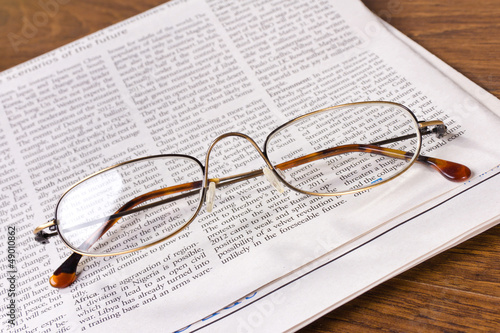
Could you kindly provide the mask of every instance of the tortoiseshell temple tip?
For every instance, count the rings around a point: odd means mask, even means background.
[[[77,253],[73,253],[54,273],[50,278],[49,282],[52,287],[59,288],[65,288],[72,284],[77,278],[76,273],[77,266],[82,256]]]
[[[420,156],[426,160],[422,161],[429,165],[433,168],[439,172],[446,178],[451,181],[458,182],[462,182],[468,180],[472,174],[470,169],[467,166],[457,163],[430,157]]]
[[[76,279],[76,273],[61,273],[57,275],[54,273],[55,274],[50,277],[49,282],[52,287],[59,288],[65,288],[72,284]]]

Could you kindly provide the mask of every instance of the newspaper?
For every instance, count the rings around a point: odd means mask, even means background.
[[[450,183],[430,169],[418,165],[386,186],[355,196],[320,200],[286,191],[284,196],[269,191],[270,200],[257,200],[238,187],[221,190],[213,214],[202,211],[195,222],[176,239],[145,250],[118,257],[86,258],[81,262],[77,281],[67,289],[52,289],[46,280],[70,252],[58,239],[43,247],[33,241],[32,229],[52,217],[59,196],[76,181],[104,167],[136,157],[162,153],[183,153],[203,160],[210,141],[228,131],[246,132],[261,145],[269,132],[288,119],[322,107],[363,100],[390,100],[409,106],[421,120],[441,119],[449,126],[449,134],[442,139],[429,138],[424,142],[423,153],[468,165],[476,177],[498,165],[500,153],[491,143],[498,142],[499,117],[479,103],[461,104],[468,94],[373,20],[373,15],[358,1],[299,1],[291,5],[283,1],[260,2],[172,1],[0,74],[1,208],[1,222],[5,229],[13,232],[15,259],[1,258],[3,279],[4,329],[35,330],[40,327],[57,331],[118,329],[126,331],[157,329],[168,331],[197,329],[199,321],[254,296],[256,291],[278,279],[289,278],[354,249],[401,223],[410,215],[419,213],[436,200],[444,201],[474,184],[474,179],[464,184]],[[245,147],[233,154],[235,162],[249,168],[262,162]],[[221,154],[211,170],[226,170],[228,160]],[[2,238],[2,249],[9,250],[9,238]],[[255,180],[255,186],[263,186],[264,180]],[[16,326],[8,326],[14,316]]]

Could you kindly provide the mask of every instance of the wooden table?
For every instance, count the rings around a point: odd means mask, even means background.
[[[300,331],[301,333],[324,332],[363,332],[379,330],[397,332],[432,331],[491,331],[500,331],[500,225],[392,279],[328,314]],[[394,26],[496,96],[500,97],[500,7],[499,0],[363,0],[368,7]],[[1,71],[160,4],[165,0],[152,0],[130,1],[126,0],[44,1],[59,4],[44,11],[53,15],[44,16],[39,1],[17,0],[3,0],[0,9],[0,67]],[[38,19],[38,23],[25,40],[18,40],[13,45],[7,37],[9,33],[20,34],[28,19]]]

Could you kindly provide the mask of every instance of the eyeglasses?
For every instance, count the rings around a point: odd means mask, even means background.
[[[49,238],[57,235],[74,252],[54,273],[50,280],[52,287],[65,288],[76,280],[76,267],[82,256],[106,256],[123,254],[147,248],[177,235],[195,219],[206,201],[206,211],[211,212],[214,205],[216,188],[247,182],[251,179],[263,175],[278,192],[284,192],[284,185],[295,192],[318,196],[338,196],[360,192],[384,184],[402,174],[416,162],[430,166],[452,181],[464,181],[471,176],[470,169],[463,165],[431,157],[420,155],[423,135],[434,134],[441,138],[448,130],[441,120],[419,122],[413,113],[403,105],[390,102],[360,102],[331,107],[309,113],[289,121],[275,129],[266,138],[263,151],[248,135],[232,132],[218,136],[209,146],[205,159],[205,167],[197,158],[179,154],[158,155],[131,160],[99,171],[78,182],[63,194],[56,206],[54,219],[34,229],[37,242],[48,243]],[[265,168],[218,178],[208,178],[209,156],[218,142],[229,137],[238,137],[247,140],[255,149],[265,163]],[[53,232],[44,232],[47,227]]]

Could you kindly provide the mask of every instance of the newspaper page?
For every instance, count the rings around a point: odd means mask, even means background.
[[[392,183],[358,195],[318,199],[286,190],[284,195],[275,193],[263,178],[219,190],[212,214],[203,208],[196,220],[175,239],[145,250],[117,257],[87,258],[81,261],[76,282],[62,290],[50,288],[47,278],[71,252],[59,239],[42,246],[33,240],[32,229],[53,217],[57,200],[68,187],[89,174],[119,162],[148,155],[174,153],[190,155],[203,161],[210,142],[225,132],[242,132],[252,137],[261,147],[268,133],[287,120],[316,109],[355,101],[388,100],[403,103],[422,120],[442,119],[450,130],[443,139],[425,138],[423,153],[468,165],[476,176],[498,164],[500,152],[490,144],[498,141],[498,116],[476,104],[465,107],[455,102],[464,92],[392,36],[369,24],[371,15],[361,3],[351,1],[239,2],[175,0],[0,74],[1,220],[7,236],[2,238],[3,252],[15,251],[13,259],[2,257],[3,328],[24,331],[95,331],[111,328],[132,331],[160,328],[164,331],[181,330],[242,298],[251,297],[255,290],[326,255],[348,251],[359,242],[374,237],[397,224],[401,215],[439,197],[444,199],[465,184],[448,182],[432,169],[416,166]],[[238,168],[261,169],[263,162],[253,147],[237,140],[217,145],[210,162],[209,177],[224,176]]]

